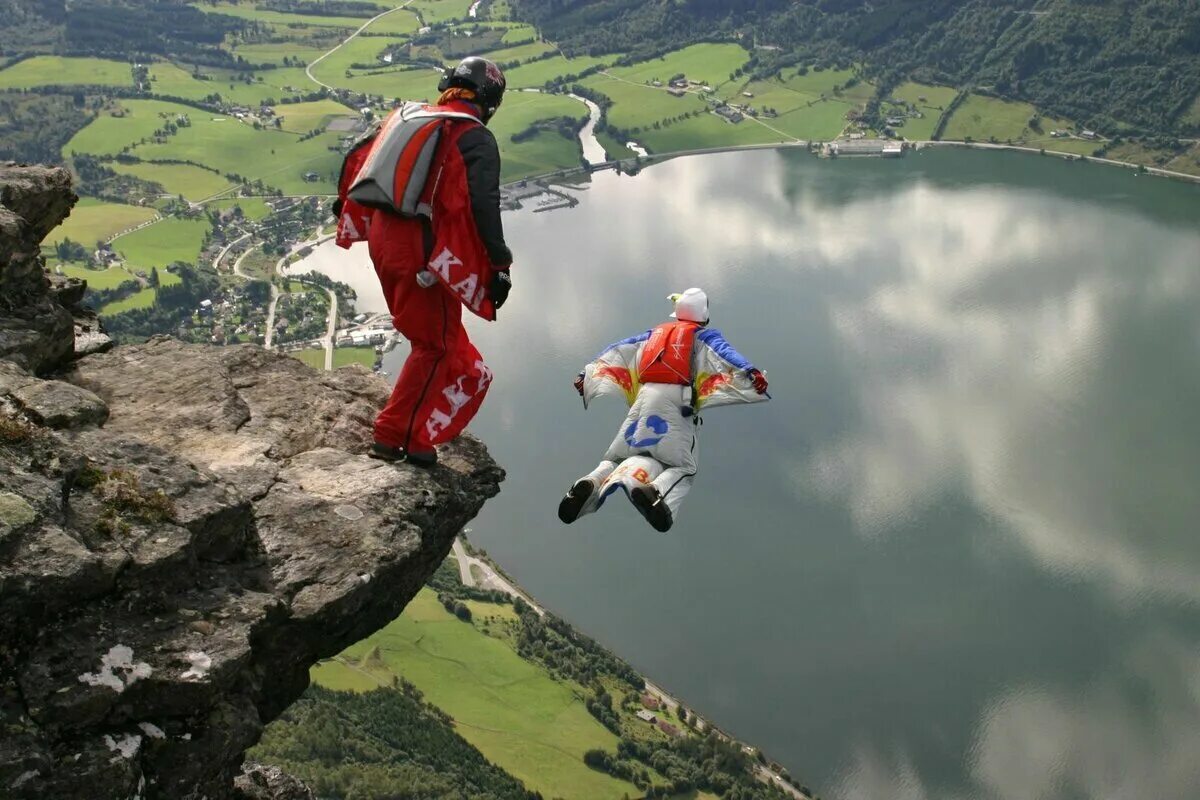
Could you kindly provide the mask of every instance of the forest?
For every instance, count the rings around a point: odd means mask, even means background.
[[[1200,4],[1192,0],[881,0],[803,0],[793,3],[770,0],[697,0],[682,4],[642,3],[631,0],[513,0],[514,11],[572,54],[624,53],[640,59],[702,40],[738,38],[756,56],[756,72],[766,77],[783,67],[801,63],[856,64],[885,91],[909,78],[1028,101],[1048,112],[1114,135],[1196,135],[1200,124],[1188,111],[1200,93]]]

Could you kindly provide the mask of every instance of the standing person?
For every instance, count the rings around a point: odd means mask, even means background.
[[[501,218],[499,185],[501,166],[497,140],[486,126],[502,102],[506,81],[500,69],[486,58],[470,57],[445,72],[438,87],[441,94],[431,111],[455,113],[455,118],[446,118],[425,193],[431,209],[427,217],[404,217],[387,211],[355,209],[361,215],[356,234],[364,227],[369,251],[396,329],[411,343],[411,349],[388,402],[376,419],[371,457],[428,467],[437,463],[437,446],[461,434],[482,403],[492,376],[462,325],[462,305],[491,320],[509,294],[512,255],[505,242]]]
[[[601,462],[592,472],[575,482],[559,504],[560,520],[567,524],[599,509],[609,495],[623,489],[634,506],[657,531],[669,531],[697,473],[699,411],[710,407],[768,400],[766,376],[739,353],[709,323],[708,297],[701,289],[693,288],[668,298],[675,302],[674,320],[608,346],[576,376],[575,387],[587,404],[601,394],[622,394],[631,408]]]

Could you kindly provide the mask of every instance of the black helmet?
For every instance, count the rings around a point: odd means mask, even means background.
[[[463,59],[456,67],[446,68],[437,88],[441,92],[453,87],[465,88],[473,91],[483,113],[483,121],[488,121],[501,104],[506,85],[503,73],[495,63],[482,57],[474,56]]]

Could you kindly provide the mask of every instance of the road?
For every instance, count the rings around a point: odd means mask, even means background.
[[[487,590],[500,591],[514,597],[520,597],[541,616],[545,615],[545,610],[531,598],[498,573],[489,563],[468,554],[460,539],[456,538],[453,545],[453,550],[460,567],[460,575],[465,585],[478,587]],[[482,580],[476,581],[470,567],[476,567],[483,576]]]
[[[325,353],[325,371],[332,371],[333,367],[333,360],[334,342],[336,330],[336,325],[338,317],[338,299],[335,293],[330,289],[325,289],[329,297],[330,305],[330,309],[327,322],[327,333],[324,341]]]
[[[407,0],[402,4],[383,12],[370,19],[337,45],[314,60],[306,66],[305,71],[308,78],[315,83],[329,90],[335,90],[336,87],[326,84],[315,77],[312,72],[313,67],[354,39],[375,22],[388,15],[405,8],[413,2],[413,0]]]
[[[1146,174],[1185,180],[1200,183],[1200,175],[1196,175],[1098,157],[1046,150],[1045,155],[1072,159],[1077,158],[1085,159],[1086,161],[1137,170],[1145,169]],[[918,141],[910,143],[922,147],[935,147],[940,146],[965,147],[974,149],[1007,150],[1036,154],[1042,154],[1042,149],[1024,146],[978,142],[940,141]]]
[[[221,263],[230,250],[239,243],[249,238],[252,234],[247,233],[238,238],[231,241],[223,248],[214,260],[213,264],[213,268],[219,271]]]

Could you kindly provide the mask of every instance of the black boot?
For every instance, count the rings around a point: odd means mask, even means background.
[[[409,452],[407,455],[407,463],[423,468],[430,468],[437,464],[438,460],[438,456],[436,450],[432,450],[427,452]]]
[[[558,516],[563,523],[570,524],[578,519],[581,510],[597,489],[595,482],[588,478],[583,478],[575,483],[561,501],[558,510]]]
[[[407,455],[405,449],[401,447],[395,447],[378,442],[374,442],[368,456],[374,459],[391,462],[401,462],[405,461]]]
[[[673,521],[671,513],[664,499],[658,489],[652,485],[642,485],[634,488],[630,494],[632,503],[653,528],[661,532],[667,532],[672,527]]]

